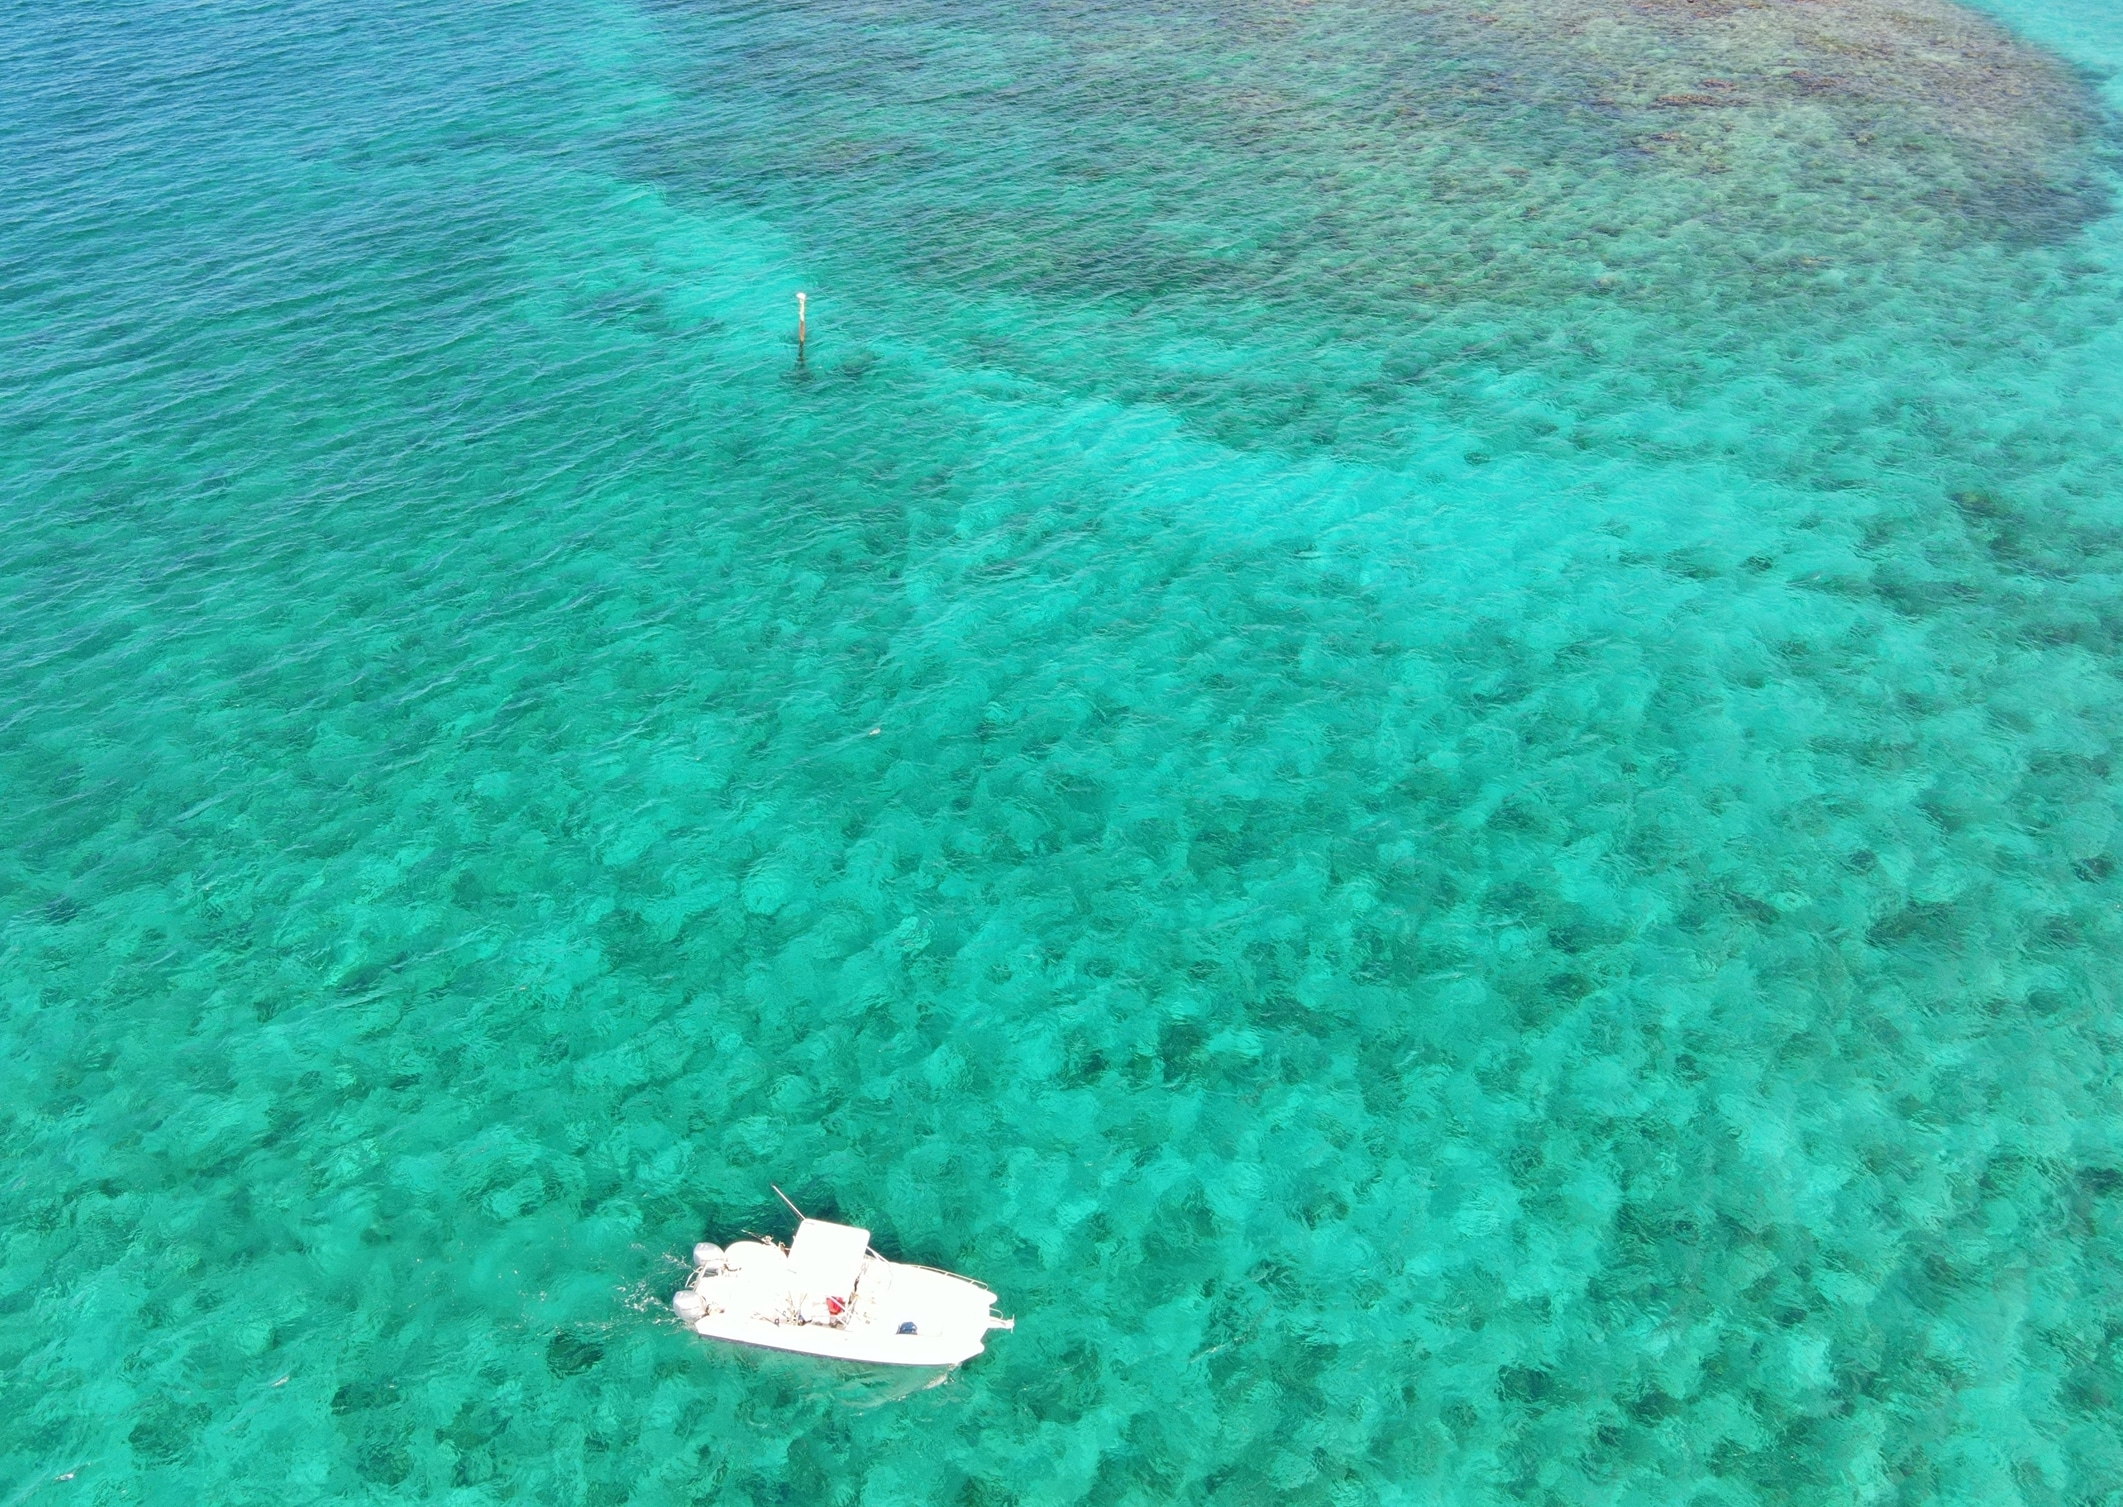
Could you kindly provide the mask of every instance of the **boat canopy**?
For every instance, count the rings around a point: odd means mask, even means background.
[[[788,1254],[788,1275],[790,1288],[813,1298],[830,1298],[845,1302],[852,1295],[869,1243],[869,1230],[807,1218],[800,1222]]]

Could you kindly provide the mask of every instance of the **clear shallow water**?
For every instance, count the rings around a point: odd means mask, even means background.
[[[0,1180],[0,1448],[13,1501],[2097,1501],[2123,1488],[2115,1342],[2123,1164],[2115,1043],[2117,640],[2123,617],[2123,237],[2106,211],[2114,22],[2047,0],[2006,17],[2081,74],[1940,7],[1910,22],[1613,11],[1588,41],[1539,3],[1487,11],[737,8],[121,6],[7,11],[0,385],[4,1180]],[[875,1228],[882,1249],[989,1279],[1020,1328],[934,1391],[707,1351],[659,1315],[681,1253],[705,1231],[782,1228],[767,1183]],[[814,294],[806,363],[788,339],[793,289]]]

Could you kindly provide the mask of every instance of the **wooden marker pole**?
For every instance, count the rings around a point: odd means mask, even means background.
[[[807,295],[800,291],[795,295],[798,308],[797,337],[800,355],[802,352],[806,337],[806,325],[805,320]]]

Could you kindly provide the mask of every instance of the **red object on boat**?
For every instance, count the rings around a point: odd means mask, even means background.
[[[844,1303],[838,1298],[829,1296],[826,1300],[826,1304],[829,1314],[838,1315],[844,1311]]]

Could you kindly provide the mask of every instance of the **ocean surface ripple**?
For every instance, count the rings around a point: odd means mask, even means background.
[[[1447,1504],[2102,1503],[2123,1496],[2123,870],[2123,220],[2115,216],[2123,23],[2095,0],[1696,0],[1173,0],[792,0],[10,2],[0,16],[0,1149],[0,1484],[11,1503]],[[901,1257],[984,1278],[1019,1325],[937,1388],[706,1347],[664,1309],[694,1239],[786,1230],[770,1182]]]

